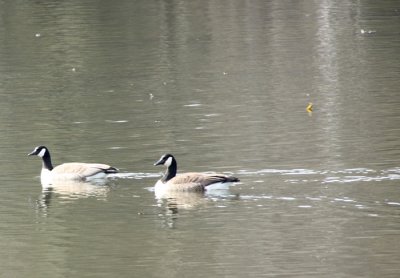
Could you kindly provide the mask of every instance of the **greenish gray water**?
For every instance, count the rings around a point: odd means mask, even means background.
[[[399,181],[400,129],[400,8],[396,1],[120,1],[116,3],[104,1],[0,1],[0,169],[0,277],[255,277],[266,276],[305,277],[398,277],[400,273]],[[151,165],[166,151],[177,156],[180,171],[214,171],[231,173],[242,180],[228,191],[217,194],[180,196],[167,200],[156,200],[151,189],[163,169]],[[50,147],[55,164],[72,161],[109,163],[123,172],[107,185],[70,185],[43,191],[39,179],[40,161],[25,155],[40,143]],[[309,101],[315,105],[312,114],[305,111]]]

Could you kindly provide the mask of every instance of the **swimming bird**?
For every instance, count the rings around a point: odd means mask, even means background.
[[[118,169],[105,164],[85,163],[74,162],[70,163],[66,163],[53,167],[51,160],[50,152],[47,147],[43,146],[37,146],[28,156],[35,155],[42,158],[41,181],[42,185],[46,185],[51,184],[55,182],[66,181],[92,181],[97,179],[101,179],[105,178],[109,174],[117,173]]]
[[[164,175],[161,179],[156,182],[155,189],[156,195],[162,195],[161,192],[204,192],[208,186],[217,184],[226,183],[239,182],[239,179],[235,177],[222,174],[210,174],[194,172],[183,173],[177,175],[177,162],[173,155],[169,154],[165,154],[153,165],[165,165],[167,169]]]

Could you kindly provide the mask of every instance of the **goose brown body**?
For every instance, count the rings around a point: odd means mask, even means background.
[[[67,173],[74,174],[82,178],[93,176],[99,173],[116,173],[116,169],[106,164],[85,163],[74,162],[70,163],[66,163],[59,165],[54,168],[50,171],[54,174],[63,174]]]
[[[195,192],[203,191],[210,185],[216,183],[235,182],[240,181],[236,178],[223,175],[219,174],[206,174],[194,172],[189,172],[187,173],[179,174],[165,183],[165,185],[169,187],[170,190],[179,191],[197,191]]]

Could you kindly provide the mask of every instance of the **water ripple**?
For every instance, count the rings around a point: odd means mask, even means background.
[[[286,183],[301,183],[318,182],[324,184],[332,184],[336,183],[340,184],[358,182],[378,182],[388,180],[400,180],[400,168],[393,168],[382,170],[377,170],[365,168],[348,168],[350,169],[336,170],[324,170],[302,169],[271,169],[249,170],[240,170],[235,173],[228,173],[232,175],[254,177],[251,183],[264,183],[266,180],[262,178],[257,180],[257,177],[272,176],[283,176]],[[112,178],[131,179],[159,178],[162,174],[158,173],[149,173],[139,172],[137,173],[120,173],[111,175]],[[241,180],[245,183],[245,178]]]
[[[336,170],[324,170],[302,169],[275,169],[245,170],[238,171],[237,175],[248,176],[264,176],[269,175],[292,176],[284,180],[286,183],[295,183],[318,182],[325,184],[332,183],[340,183],[365,182],[376,182],[388,180],[400,180],[400,168],[394,168],[383,170],[377,170],[366,168],[348,168],[350,169]],[[255,180],[252,182],[259,183],[265,181],[260,179],[259,180]]]
[[[126,179],[138,179],[153,178],[157,178],[161,176],[161,174],[159,173],[148,173],[139,172],[135,173],[118,173],[109,175],[110,178],[115,179],[113,178]]]

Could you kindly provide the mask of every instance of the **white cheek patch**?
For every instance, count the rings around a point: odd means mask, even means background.
[[[42,157],[45,155],[46,151],[46,149],[42,149],[37,155],[37,156]]]
[[[168,167],[172,164],[172,157],[170,157],[165,161],[164,165]]]

